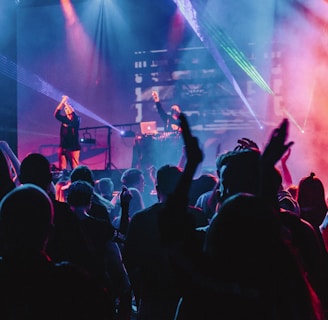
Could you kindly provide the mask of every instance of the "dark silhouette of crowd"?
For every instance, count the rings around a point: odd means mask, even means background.
[[[219,154],[214,161],[216,172],[195,176],[203,160],[203,153],[198,140],[192,133],[184,113],[179,113],[178,123],[184,143],[182,153],[184,161],[178,164],[168,163],[152,171],[150,179],[144,178],[147,173],[137,168],[130,168],[122,173],[120,186],[116,186],[109,176],[96,180],[93,172],[87,165],[79,165],[70,171],[63,171],[62,179],[54,180],[48,159],[40,153],[30,153],[17,165],[6,148],[0,148],[0,309],[2,319],[86,319],[135,320],[266,319],[325,320],[328,316],[328,217],[324,186],[320,179],[312,172],[294,185],[287,164],[294,142],[288,142],[288,120],[284,119],[273,131],[264,149],[260,150],[255,142],[242,137],[233,149]],[[152,190],[153,203],[144,202],[144,190]],[[146,180],[155,184],[144,189]]]

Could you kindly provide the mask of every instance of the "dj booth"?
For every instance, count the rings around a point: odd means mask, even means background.
[[[158,169],[162,166],[167,164],[174,165],[178,165],[182,152],[183,143],[183,139],[180,132],[164,132],[159,134],[145,135],[140,135],[135,138],[135,142],[133,150],[133,155],[132,166],[140,169],[145,170],[152,166]]]

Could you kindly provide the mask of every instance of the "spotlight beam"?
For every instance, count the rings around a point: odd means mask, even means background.
[[[203,31],[199,22],[198,23],[197,13],[192,4],[189,0],[173,0],[198,37],[212,55],[215,60],[233,87],[236,92],[239,96],[257,123],[260,129],[264,129],[262,125],[256,116],[253,109],[248,102],[239,85],[230,70],[226,64],[215,43],[207,33]]]
[[[304,129],[300,126],[296,120],[291,114],[288,110],[284,109],[283,111],[294,125],[298,128],[301,133],[304,133]]]
[[[19,66],[15,63],[6,57],[0,54],[0,73],[38,92],[59,102],[62,98],[63,93],[57,89],[37,75],[29,72],[24,68]],[[121,132],[117,128],[86,108],[76,101],[70,98],[70,100],[74,106],[76,110],[92,119],[93,119],[109,127],[119,133]]]

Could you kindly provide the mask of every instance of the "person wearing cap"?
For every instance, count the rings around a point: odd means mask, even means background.
[[[152,91],[152,96],[156,106],[158,112],[161,118],[164,123],[164,128],[165,132],[181,132],[181,128],[179,124],[179,115],[181,114],[181,110],[179,106],[175,104],[171,106],[170,110],[170,114],[166,113],[163,108],[160,101],[158,93],[156,91]]]

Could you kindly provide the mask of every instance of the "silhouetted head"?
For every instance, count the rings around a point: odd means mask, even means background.
[[[86,181],[93,186],[94,186],[94,176],[92,171],[88,166],[82,165],[80,165],[73,169],[73,170],[71,173],[71,182],[74,182],[79,180]]]
[[[136,168],[130,168],[126,170],[125,170],[122,175],[121,178],[121,183],[127,187],[130,188],[132,187],[137,189],[141,192],[145,191],[144,190],[144,176],[142,171]]]
[[[75,208],[80,207],[90,207],[91,205],[93,194],[93,188],[87,181],[79,180],[71,183],[68,189],[67,197],[67,201],[69,205],[75,207]]]
[[[5,244],[9,250],[24,252],[34,251],[35,252],[44,249],[47,240],[53,223],[53,206],[51,200],[44,190],[33,184],[25,184],[16,188],[7,194],[2,200],[0,204],[0,229],[3,234]]]
[[[299,204],[302,207],[310,207],[316,205],[321,204],[324,206],[326,206],[325,198],[325,194],[324,187],[320,179],[312,172],[309,176],[302,178],[299,183],[298,190],[298,196],[297,196]]]
[[[96,192],[108,199],[111,199],[113,195],[114,188],[114,184],[111,178],[105,178],[107,177],[99,179],[95,183],[95,188]]]
[[[49,161],[42,154],[36,153],[31,153],[24,158],[21,164],[20,169],[19,179],[22,184],[30,183],[38,186],[47,192],[52,180],[52,175]]]
[[[216,161],[217,171],[219,179],[219,201],[222,202],[230,196],[242,192],[253,194],[256,194],[258,190],[259,174],[259,166],[260,152],[248,149],[240,149],[242,150],[230,151],[219,156]]]
[[[276,241],[280,242],[280,223],[277,216],[269,207],[265,205],[261,199],[251,194],[242,193],[238,193],[225,200],[213,218],[208,229],[205,244],[205,252],[212,258],[219,263],[220,259],[224,259],[227,266],[231,263],[231,268],[237,269],[242,268],[239,264],[247,261],[255,266],[262,256],[269,256],[273,253],[267,252]]]
[[[217,177],[211,174],[207,173],[200,175],[198,178],[193,180],[192,183],[189,194],[190,203],[193,205],[195,204],[199,196],[209,191],[212,191],[215,186],[216,186],[218,181]]]
[[[158,193],[166,196],[174,192],[178,182],[181,176],[182,172],[177,166],[165,165],[164,164],[157,172],[157,183],[156,188]]]
[[[319,178],[312,172],[309,176],[302,178],[299,183],[298,189],[297,200],[299,204],[301,211],[301,217],[311,223],[314,227],[318,227],[322,223],[327,211],[327,206],[325,198],[325,192],[323,184]]]

